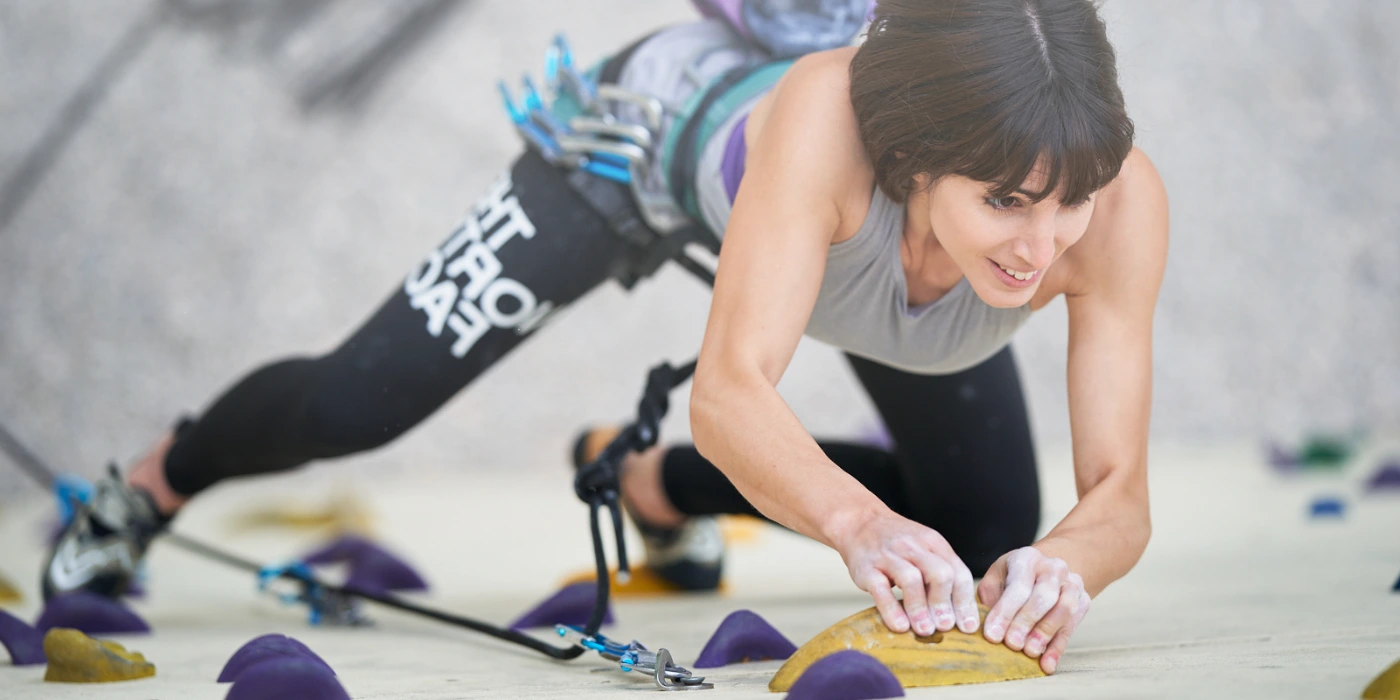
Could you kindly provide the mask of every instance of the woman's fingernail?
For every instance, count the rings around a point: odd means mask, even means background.
[[[1017,646],[1023,645],[1024,641],[1024,633],[1018,630],[1013,630],[1007,633],[1006,641],[1008,645]]]
[[[991,623],[986,626],[985,633],[989,640],[994,642],[998,642],[1002,641],[1003,630],[999,623]]]
[[[960,628],[966,633],[971,633],[976,630],[978,623],[978,618],[970,616],[963,618]]]
[[[954,626],[956,618],[950,610],[948,611],[943,611],[938,614],[936,621],[937,627],[944,629],[950,629]]]
[[[1044,650],[1044,641],[1039,635],[1032,635],[1027,641],[1025,647],[1025,651],[1032,655],[1040,655]]]
[[[1045,657],[1044,662],[1047,669],[1047,673],[1053,673],[1056,671],[1057,667],[1058,658],[1054,655]]]

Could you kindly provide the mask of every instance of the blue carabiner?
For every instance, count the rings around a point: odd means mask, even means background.
[[[499,80],[497,86],[503,102],[504,107],[508,115],[515,124],[522,124],[528,121],[526,114],[516,105],[506,84],[503,80]]]
[[[557,92],[558,86],[558,77],[560,60],[558,48],[554,46],[550,46],[546,51],[545,58],[544,78],[546,87]]]
[[[571,128],[556,117],[546,107],[540,94],[529,76],[525,75],[522,79],[522,88],[524,99],[524,107],[528,118],[534,121],[551,134],[556,133],[568,134],[572,132]]]
[[[632,180],[630,171],[625,168],[594,160],[586,160],[580,167],[591,174],[623,184],[631,184]],[[598,157],[610,154],[595,154],[590,157]]]
[[[522,76],[522,87],[525,112],[543,111],[545,108],[541,97],[529,75]]]
[[[557,61],[559,66],[566,69],[572,68],[574,64],[572,51],[565,35],[561,33],[555,36],[552,48],[558,53]]]
[[[638,660],[637,656],[633,651],[628,651],[620,656],[620,667],[625,672],[629,672],[633,671]]]
[[[585,75],[577,69],[571,47],[562,33],[555,36],[553,47],[558,56],[553,61],[554,74],[557,82],[560,80],[559,73],[567,74],[568,79],[575,84],[584,94],[581,100],[586,107],[597,99],[597,86]],[[547,68],[551,67],[550,58],[547,54]]]
[[[286,563],[269,565],[262,568],[257,574],[259,591],[265,591],[272,580],[285,577],[295,579],[303,583],[310,584],[315,583],[311,570],[305,562],[298,560],[294,560]]]
[[[504,81],[498,81],[498,90],[501,96],[505,110],[521,135],[531,145],[538,149],[547,160],[556,160],[560,155],[562,151],[557,142],[549,133],[542,129],[530,119],[528,114],[521,109],[514,101],[509,89]]]
[[[64,528],[72,521],[77,509],[77,504],[90,504],[94,490],[93,484],[83,477],[72,475],[61,475],[55,481],[53,487],[58,506],[61,524]]]
[[[623,157],[615,154],[602,152],[591,152],[590,157],[594,160],[611,165],[616,166],[627,171],[630,165],[630,161]]]
[[[309,608],[309,625],[319,625],[322,616],[316,602],[320,595],[320,586],[316,583],[309,566],[303,561],[296,560],[282,564],[276,564],[263,567],[257,574],[259,591],[266,591],[271,581],[286,577],[300,581],[305,587],[302,594],[281,593],[277,596],[282,603],[288,605],[307,604]]]

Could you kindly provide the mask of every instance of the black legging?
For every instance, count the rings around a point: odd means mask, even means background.
[[[1035,459],[1027,413],[1013,356],[1009,347],[978,366],[956,374],[937,376],[912,374],[848,354],[847,359],[878,410],[896,445],[893,453],[869,446],[836,442],[818,442],[827,455],[897,513],[935,529],[945,537],[975,575],[980,575],[1003,553],[1031,543],[1039,523],[1040,501]],[[761,516],[720,472],[689,446],[670,448],[663,459],[662,480],[669,499],[681,512],[692,515],[745,514]]]
[[[528,149],[467,215],[441,246],[434,248],[380,308],[334,351],[321,357],[287,359],[258,368],[221,394],[197,420],[180,429],[165,461],[167,480],[178,493],[191,495],[227,478],[289,470],[316,459],[334,458],[383,446],[417,425],[547,322],[550,313],[571,303],[612,276],[630,253],[622,239],[569,185],[568,176]]]
[[[180,430],[165,462],[167,480],[176,491],[190,496],[224,479],[289,470],[314,460],[344,456],[382,446],[421,422],[545,323],[551,309],[561,308],[612,276],[627,253],[618,235],[571,189],[560,172],[528,151],[439,248],[435,248],[378,310],[336,350],[321,357],[288,359],[264,366],[241,379]],[[1026,412],[1010,351],[1005,351],[978,367],[950,376],[917,376],[853,357],[851,362],[899,447],[894,454],[856,444],[822,443],[823,449],[896,511],[941,531],[975,572],[1007,550],[1029,543],[1038,523],[1039,497]],[[675,448],[665,460],[664,482],[673,502],[686,514],[755,513],[727,480],[691,448]]]

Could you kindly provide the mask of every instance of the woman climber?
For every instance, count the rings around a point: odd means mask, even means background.
[[[714,295],[691,398],[693,445],[662,447],[628,457],[622,473],[622,499],[645,538],[648,565],[681,588],[718,586],[723,551],[711,515],[757,514],[834,548],[893,631],[978,630],[978,600],[991,608],[981,628],[986,639],[1026,652],[1051,673],[1094,596],[1133,567],[1150,537],[1145,457],[1151,392],[1152,317],[1167,255],[1168,211],[1162,180],[1134,141],[1104,25],[1090,0],[879,0],[862,44],[831,47],[764,41],[753,14],[712,11],[710,19],[657,30],[589,71],[577,71],[560,46],[552,55],[554,99],[548,106],[532,88],[510,114],[530,146],[451,234],[339,348],[323,356],[283,359],[250,373],[166,436],[122,475],[113,470],[57,542],[44,574],[45,592],[122,590],[150,542],[192,497],[225,478],[277,472],[382,446],[417,425],[566,305],[609,278],[629,284],[693,242],[719,249]],[[1078,505],[1040,538],[1039,486],[1027,412],[1009,341],[1027,319],[1059,296],[1068,307],[1068,387]],[[813,439],[774,389],[803,334],[843,350],[893,438],[892,450]],[[583,433],[574,460],[588,461],[608,436],[602,429]]]

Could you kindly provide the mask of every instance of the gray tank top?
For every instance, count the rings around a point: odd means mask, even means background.
[[[984,303],[964,277],[945,295],[930,303],[912,308],[908,306],[907,285],[900,254],[906,207],[892,201],[876,186],[863,224],[852,238],[829,246],[823,280],[805,334],[812,338],[874,361],[917,374],[950,374],[976,366],[1003,348],[1032,313],[1029,304],[1015,308],[996,308]],[[706,222],[715,231],[724,232],[731,209],[720,174],[729,131],[723,127],[707,145],[700,160],[696,188]]]
[[[937,301],[915,308],[908,308],[906,282],[899,253],[906,210],[875,188],[868,214],[855,237],[829,247],[822,285],[804,334],[851,353],[909,372],[924,374],[949,374],[973,367],[1001,350],[1030,315],[1029,305],[1010,309],[993,308],[982,301],[965,279]],[[661,97],[670,105],[684,100],[720,68],[753,59],[727,30],[711,21],[677,26],[664,31],[645,43],[628,63],[621,81],[628,89]],[[695,179],[696,198],[705,224],[722,237],[731,211],[731,202],[723,181],[726,154],[735,158],[735,147],[745,144],[730,142],[735,130],[761,96],[735,110],[702,148]]]
[[[829,247],[823,282],[805,334],[860,356],[910,372],[922,374],[949,374],[973,367],[1001,350],[1030,315],[1030,305],[1007,309],[986,305],[964,278],[938,300],[913,308],[908,305],[906,280],[900,254],[906,208],[891,201],[879,188],[875,188],[869,212],[855,236]]]

